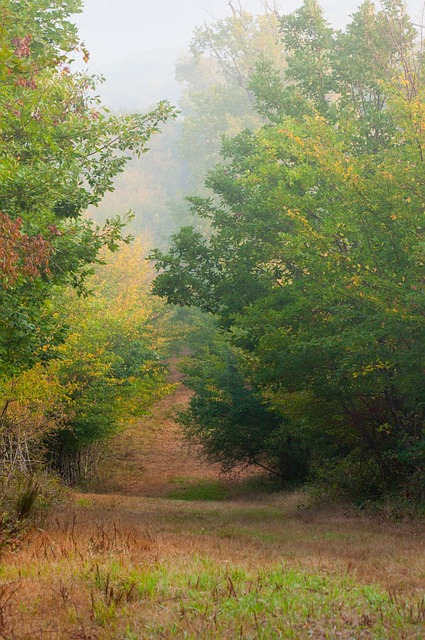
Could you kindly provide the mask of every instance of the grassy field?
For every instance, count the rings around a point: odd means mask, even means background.
[[[155,638],[332,639],[425,639],[425,527],[420,523],[395,523],[383,515],[372,518],[337,505],[315,503],[303,493],[269,495],[261,490],[260,478],[222,479],[217,468],[204,465],[179,442],[179,431],[171,416],[176,407],[187,402],[187,391],[179,386],[175,395],[159,403],[155,416],[117,437],[95,493],[72,493],[69,503],[53,514],[43,527],[22,540],[18,548],[3,556],[0,567],[0,640],[50,640],[63,639],[130,640]]]

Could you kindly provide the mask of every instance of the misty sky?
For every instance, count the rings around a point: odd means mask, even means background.
[[[85,0],[85,12],[76,18],[81,37],[90,51],[90,70],[107,76],[108,82],[102,92],[104,100],[114,108],[142,108],[164,97],[174,101],[178,98],[178,89],[174,81],[174,69],[177,53],[187,49],[193,30],[204,21],[229,16],[228,0]],[[360,0],[323,0],[321,4],[325,10],[327,18],[336,26],[343,27],[349,16],[360,5]],[[302,4],[300,0],[281,0],[276,3],[282,13],[289,13]],[[261,12],[261,0],[242,0],[243,7],[254,12]],[[423,4],[422,0],[410,0],[409,4],[415,19],[420,13],[419,9]]]
[[[123,58],[137,52],[163,48],[181,49],[187,46],[194,28],[210,17],[223,17],[229,14],[228,0],[86,0],[84,14],[78,18],[80,32],[97,63],[113,61],[118,57]],[[323,5],[330,19],[339,25],[343,24],[347,17],[358,6],[358,0],[324,0]],[[302,3],[296,0],[281,0],[278,5],[284,13],[290,12]],[[243,7],[249,10],[261,12],[261,0],[242,0]]]

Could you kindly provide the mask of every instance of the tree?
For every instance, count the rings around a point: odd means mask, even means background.
[[[285,68],[285,52],[280,45],[281,36],[279,18],[276,11],[266,7],[261,15],[253,15],[230,1],[231,15],[223,20],[217,20],[210,24],[205,22],[203,26],[195,30],[190,49],[191,57],[182,58],[177,66],[177,77],[183,88],[181,106],[184,116],[180,146],[181,155],[188,165],[194,180],[193,187],[201,187],[206,172],[218,161],[222,138],[226,136],[234,136],[245,128],[257,128],[261,123],[261,119],[255,109],[255,99],[249,85],[258,62],[272,59],[275,70],[280,71]]]
[[[423,259],[423,117],[422,54],[417,45],[417,34],[399,1],[387,1],[383,11],[376,12],[371,2],[364,2],[345,33],[332,32],[316,2],[307,0],[298,11],[282,19],[283,47],[291,53],[284,83],[268,65],[260,65],[252,84],[259,107],[271,122],[256,132],[245,132],[222,145],[225,164],[215,167],[206,181],[215,198],[192,198],[193,208],[210,222],[213,232],[209,240],[187,227],[176,236],[168,253],[155,252],[159,273],[153,290],[173,304],[190,305],[215,313],[235,344],[245,351],[254,384],[266,402],[297,427],[297,435],[311,451],[313,466],[318,470],[340,469],[339,480],[350,477],[359,481],[347,489],[374,495],[406,481],[423,491],[424,438],[423,434],[424,400],[422,391],[424,354]]]
[[[186,222],[202,227],[203,221],[192,216],[185,198],[187,191],[206,195],[203,185],[205,173],[218,161],[222,137],[235,135],[246,128],[258,127],[264,120],[255,110],[254,93],[248,88],[258,60],[271,59],[276,70],[285,68],[285,53],[280,45],[280,26],[277,13],[271,6],[256,16],[242,9],[238,3],[232,3],[231,15],[222,20],[211,20],[195,30],[189,52],[179,59],[176,66],[176,76],[182,90],[179,105],[180,117],[176,120],[168,122],[161,136],[156,136],[152,141],[148,155],[130,163],[115,182],[115,192],[108,194],[97,211],[92,211],[96,221],[104,221],[118,207],[130,208],[136,213],[129,227],[135,235],[149,229],[154,235],[155,244],[168,247],[170,235]]]
[[[217,330],[210,335],[206,345],[196,351],[183,368],[186,384],[193,392],[188,409],[180,414],[179,421],[183,427],[185,435],[190,441],[200,444],[203,455],[210,461],[221,464],[224,472],[255,465],[271,473],[283,482],[297,483],[306,479],[309,471],[309,453],[287,421],[277,411],[266,405],[259,389],[253,383],[241,351],[229,344]]]
[[[9,483],[17,474],[30,474],[39,465],[44,453],[43,442],[47,435],[56,429],[59,416],[56,409],[64,398],[63,390],[55,376],[43,366],[39,364],[30,369],[23,372],[18,376],[4,383],[0,388],[0,474],[2,489],[0,496],[0,505],[9,488]]]
[[[77,30],[70,20],[71,14],[81,10],[81,0],[45,0],[35,3],[1,0],[2,26],[0,32],[0,81],[2,85],[0,106],[0,374],[7,377],[25,369],[46,356],[45,346],[62,338],[62,327],[56,325],[49,302],[55,287],[71,283],[81,291],[101,248],[107,246],[113,250],[122,236],[124,222],[116,217],[99,226],[83,216],[88,205],[97,205],[107,191],[113,189],[113,177],[124,169],[129,152],[137,155],[143,152],[150,137],[174,113],[169,104],[162,103],[150,113],[113,116],[103,109],[95,93],[95,78],[70,71],[70,61],[78,46]]]
[[[168,393],[172,387],[166,381],[167,370],[163,363],[167,343],[165,327],[169,313],[163,309],[163,303],[150,296],[151,271],[145,261],[146,248],[140,239],[128,246],[124,245],[108,264],[98,267],[96,275],[90,278],[91,296],[81,297],[72,289],[56,293],[55,307],[62,323],[67,326],[67,335],[61,344],[49,347],[52,357],[47,363],[39,363],[4,383],[0,388],[0,474],[9,475],[17,471],[32,473],[46,460],[70,485],[92,477],[104,442],[130,421],[146,414],[154,402]]]

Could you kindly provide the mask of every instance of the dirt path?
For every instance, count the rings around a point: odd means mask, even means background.
[[[114,439],[111,445],[111,453],[104,462],[100,472],[102,493],[119,493],[131,496],[148,497],[166,496],[174,489],[201,481],[220,482],[220,468],[201,459],[194,447],[188,447],[182,437],[181,429],[175,420],[176,413],[186,408],[192,393],[181,382],[181,377],[175,364],[171,364],[170,382],[177,385],[174,393],[158,402],[155,406],[151,415],[139,421]]]
[[[191,394],[178,382],[176,371],[172,373],[178,385],[174,393],[158,403],[153,414],[116,437],[96,492],[72,493],[69,502],[51,513],[50,519],[2,558],[0,569],[0,640],[180,640],[226,640],[260,638],[315,638],[417,640],[423,638],[425,567],[424,528],[420,523],[396,523],[348,511],[342,506],[312,504],[304,493],[254,494],[246,489],[246,478],[235,483],[221,500],[175,499],[173,490],[198,483],[226,484],[217,467],[200,462],[195,453],[182,443],[180,430],[173,418],[175,411],[186,406]],[[360,604],[346,611],[343,602],[368,583]],[[291,589],[271,585],[281,575],[293,576]],[[390,631],[374,634],[372,627],[382,619]],[[384,619],[391,602],[401,611]],[[390,599],[382,610],[381,594],[390,592]],[[259,607],[251,616],[246,605]],[[301,594],[296,606],[291,593]],[[276,598],[288,598],[280,608]],[[245,485],[244,495],[234,490]],[[305,615],[305,601],[312,600]],[[274,625],[277,633],[266,631]]]
[[[230,478],[221,476],[219,467],[202,461],[195,450],[184,443],[180,428],[175,421],[175,414],[187,406],[191,393],[182,383],[176,367],[171,367],[171,381],[176,384],[176,392],[157,403],[151,415],[124,431],[112,443],[111,454],[105,461],[98,492],[89,494],[75,494],[77,507],[72,516],[85,516],[93,523],[99,522],[108,527],[117,522],[153,538],[160,546],[162,556],[190,556],[194,553],[251,564],[266,564],[284,559],[301,566],[320,568],[338,573],[348,571],[367,581],[377,581],[390,588],[416,591],[424,586],[425,562],[424,530],[420,525],[397,523],[384,519],[373,519],[340,505],[312,505],[309,497],[302,493],[280,494],[254,493],[247,486],[248,477]],[[227,490],[227,498],[223,500],[177,499],[172,494],[197,485],[219,485]]]

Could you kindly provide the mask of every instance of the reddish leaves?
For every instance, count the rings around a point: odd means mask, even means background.
[[[48,272],[49,259],[51,254],[51,244],[40,235],[30,236],[22,233],[22,220],[19,218],[15,220],[10,219],[6,214],[0,212],[0,283],[4,286],[10,286],[14,284],[20,276],[26,277],[33,280],[43,272]]]
[[[37,84],[34,78],[25,78],[21,76],[16,81],[16,86],[27,88],[34,90],[37,88]]]
[[[30,46],[32,39],[31,35],[29,34],[23,38],[15,37],[12,42],[15,48],[15,55],[19,58],[26,58],[30,57],[31,53]]]

